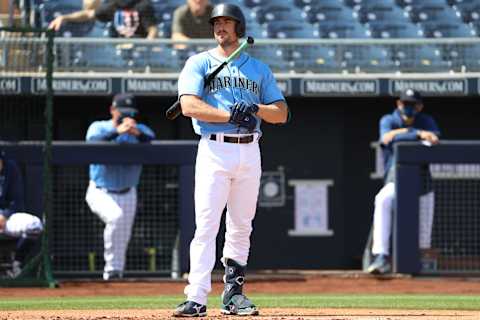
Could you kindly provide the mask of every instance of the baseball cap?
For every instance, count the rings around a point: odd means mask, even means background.
[[[136,109],[136,105],[135,98],[132,94],[124,93],[120,94],[118,94],[114,96],[113,100],[112,105],[116,108],[122,113],[127,113],[132,114],[138,113],[138,109]]]
[[[418,91],[411,89],[407,89],[401,93],[399,99],[404,102],[422,103],[422,99],[421,95]]]

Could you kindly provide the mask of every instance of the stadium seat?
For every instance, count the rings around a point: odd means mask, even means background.
[[[376,38],[423,38],[423,30],[416,25],[409,23],[383,22],[385,21],[371,21],[366,24],[369,30],[371,37]]]
[[[318,29],[320,33],[320,37],[333,39],[340,38],[369,38],[370,35],[367,29],[362,25],[358,22],[352,21],[350,22],[338,22],[318,23]]]
[[[240,0],[242,1],[244,6],[252,8],[257,7],[263,7],[273,5],[280,5],[293,7],[293,1],[291,0]]]
[[[283,55],[283,51],[279,46],[265,45],[254,45],[247,50],[249,55],[258,59],[269,65],[271,69],[275,72],[286,72],[289,68],[288,63],[284,60]]]
[[[394,49],[393,58],[397,69],[402,72],[446,72],[449,68],[449,63],[442,59],[441,51],[437,47],[426,45],[422,46],[406,45],[399,45]]]
[[[311,73],[309,72],[320,73],[332,73],[341,71],[341,65],[337,59],[334,47],[322,45],[297,45],[283,49],[283,57],[287,62],[290,68],[296,72]]]
[[[424,8],[420,7],[416,10],[410,11],[410,16],[413,22],[436,21],[455,23],[461,23],[461,14],[449,7],[441,8]]]
[[[158,33],[158,37],[161,38],[170,38],[171,36],[171,25],[172,21],[163,21],[158,24],[157,25]]]
[[[446,50],[446,58],[449,62],[451,66],[451,70],[458,72],[480,72],[480,45],[467,45],[465,46],[459,46],[452,48]]]
[[[469,25],[472,29],[476,31],[477,35],[480,35],[480,20],[477,20],[470,22]]]
[[[157,46],[148,48],[149,50],[145,55],[145,65],[149,67],[152,72],[171,72],[175,70],[181,70],[187,58],[192,55],[198,52],[196,48],[190,48],[187,50],[176,50],[166,46],[156,47]]]
[[[343,1],[339,0],[295,0],[295,5],[300,8],[303,9],[307,9],[310,7],[318,6],[325,7],[345,7],[347,6],[341,2]]]
[[[325,4],[321,2],[313,5],[305,6],[303,14],[307,21],[311,23],[327,21],[348,21],[357,20],[358,14],[350,8],[348,7],[337,4]]]
[[[109,37],[110,29],[109,23],[104,23],[96,20],[91,30],[83,36],[88,37],[98,38],[105,37]]]
[[[476,1],[475,2],[471,1],[473,2],[460,2],[453,5],[453,9],[457,11],[464,22],[470,22],[480,20],[480,2]]]
[[[341,54],[342,60],[342,67],[346,70],[350,72],[384,72],[394,70],[395,64],[392,59],[391,53],[385,47],[366,45],[360,45],[358,46],[349,46],[342,50]]]
[[[348,0],[344,2],[357,11],[366,11],[374,9],[383,9],[390,8],[395,6],[395,4],[394,0]]]
[[[414,8],[420,6],[426,6],[432,8],[440,8],[448,6],[447,2],[444,0],[397,0],[397,4],[405,8]]]
[[[121,51],[117,49],[115,45],[104,45],[100,46],[96,45],[83,46],[77,45],[66,48],[69,52],[61,52],[63,59],[57,57],[58,64],[58,68],[71,68],[76,71],[80,70],[87,71],[93,70],[98,71],[113,71],[124,70],[127,66],[127,62],[122,57]]]
[[[69,1],[65,0],[45,0],[43,4],[39,5],[39,11],[41,23],[42,27],[46,28],[53,19],[59,15],[66,14],[80,10],[81,10],[83,5],[81,0],[73,0]],[[90,32],[94,25],[93,20],[92,22],[72,23],[64,23],[58,33],[59,34],[64,37],[80,37],[84,36]]]
[[[262,25],[259,24],[255,21],[250,21],[252,22],[247,22],[246,29],[246,35],[249,36],[253,37],[255,39],[259,38],[263,38],[267,35],[266,34]]]
[[[152,5],[154,10],[155,17],[159,23],[165,21],[171,21],[173,18],[173,12],[178,8],[179,4],[172,2],[156,0],[157,1],[152,1]],[[185,2],[181,3],[184,4]]]
[[[443,38],[447,37],[451,38],[458,37],[476,37],[476,31],[469,26],[463,23],[453,23],[443,22],[429,21],[427,22],[421,23],[424,33],[426,37],[437,38]]]
[[[264,37],[267,38],[281,38],[279,39],[288,38],[318,38],[319,34],[318,30],[312,25],[304,22],[273,21],[265,24]]]
[[[301,21],[305,21],[304,17],[301,10],[295,7],[283,5],[274,4],[272,5],[267,5],[253,8],[250,16],[255,18],[257,22],[261,24],[274,21],[294,22]]]
[[[366,23],[370,21],[382,21],[390,23],[394,21],[401,23],[406,23],[410,22],[409,16],[407,12],[400,8],[396,6],[392,6],[387,8],[373,8],[369,10],[359,11],[359,19],[361,23]]]

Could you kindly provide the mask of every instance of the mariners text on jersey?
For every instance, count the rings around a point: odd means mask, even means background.
[[[259,84],[254,81],[244,77],[236,77],[225,76],[221,77],[217,77],[212,80],[208,87],[209,92],[214,92],[220,90],[224,88],[235,88],[240,89],[247,90],[258,96],[259,94]]]

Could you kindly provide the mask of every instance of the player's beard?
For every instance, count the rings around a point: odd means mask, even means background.
[[[223,32],[220,34],[216,34],[215,37],[218,44],[220,46],[225,49],[227,49],[238,44],[238,39],[227,32]]]

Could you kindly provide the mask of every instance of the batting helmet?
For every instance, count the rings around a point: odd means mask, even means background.
[[[218,17],[228,17],[233,19],[237,21],[236,30],[237,36],[240,38],[244,36],[246,27],[245,18],[241,10],[237,5],[231,4],[222,3],[217,5],[213,8],[209,22],[213,25],[213,20]]]

